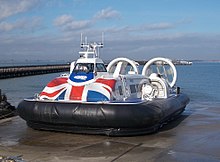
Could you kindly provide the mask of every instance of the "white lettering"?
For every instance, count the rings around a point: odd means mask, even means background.
[[[74,76],[74,79],[86,80],[87,78],[87,76]]]

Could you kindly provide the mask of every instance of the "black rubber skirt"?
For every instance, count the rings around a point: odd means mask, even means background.
[[[137,103],[86,103],[64,102],[60,102],[42,101],[31,99],[26,99],[21,102],[18,106],[17,110],[20,117],[26,121],[28,126],[34,129],[45,130],[60,131],[76,133],[93,134],[102,134],[112,136],[128,136],[145,134],[150,133],[157,131],[160,126],[165,122],[178,115],[184,111],[185,107],[188,103],[190,98],[183,94],[179,94],[166,99],[156,99],[153,101],[148,101]]]

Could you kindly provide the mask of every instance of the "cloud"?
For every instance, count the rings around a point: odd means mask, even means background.
[[[36,31],[36,29],[42,28],[42,19],[39,17],[33,17],[29,18],[23,17],[22,19],[18,14],[22,13],[26,12],[35,7],[36,7],[36,4],[42,0],[1,0],[0,7],[0,32],[3,36],[3,34],[19,32],[20,33],[31,32],[31,33]],[[12,19],[8,18],[10,17],[14,17]],[[19,16],[17,17],[16,17],[17,15]]]
[[[59,26],[65,25],[69,23],[73,22],[73,17],[70,15],[64,15],[57,17],[54,21],[54,25]]]
[[[175,27],[175,24],[166,22],[162,22],[160,23],[146,24],[140,27],[143,28],[145,30],[159,30],[170,29]]]
[[[55,26],[60,27],[65,31],[74,31],[76,30],[89,28],[98,21],[106,19],[110,19],[119,18],[120,16],[119,12],[110,8],[105,8],[107,9],[102,9],[102,10],[97,12],[91,19],[85,20],[78,20],[74,19],[72,15],[69,15],[65,14],[58,17],[53,21]]]
[[[27,19],[23,18],[23,19],[18,20],[14,22],[10,22],[4,21],[0,22],[0,32],[7,32],[20,30],[21,31],[30,31],[32,32],[37,29],[41,26],[41,18],[39,17],[33,17],[35,18]]]
[[[1,0],[0,7],[0,20],[16,14],[28,11],[30,8],[34,7],[38,0]]]
[[[103,9],[95,14],[94,18],[98,20],[107,19],[120,18],[120,13],[118,11],[114,10],[109,7],[110,8]]]
[[[70,15],[62,15],[58,17],[54,20],[54,25],[60,27],[65,31],[73,30],[77,30],[85,28],[89,26],[92,22],[93,21],[88,20],[74,20],[74,18]]]
[[[77,30],[89,27],[91,23],[91,21],[87,20],[83,20],[81,21],[72,21],[72,22],[67,24],[66,27],[67,30]]]
[[[15,29],[13,28],[17,28],[15,27],[19,25],[20,24],[13,24],[6,22],[0,22],[0,31],[4,31],[2,32],[6,31],[9,31]]]
[[[220,40],[214,33],[213,35],[209,34],[204,35],[200,33],[163,33],[165,34],[159,33],[145,33],[141,32],[140,34],[138,33],[124,32],[124,33],[120,30],[114,30],[114,32],[106,31],[105,34],[105,43],[104,41],[105,48],[103,49],[104,53],[100,55],[105,59],[111,59],[119,56],[124,57],[128,57],[132,59],[147,59],[158,56],[164,57],[168,57],[172,59],[209,59],[208,57],[212,58],[215,55],[219,54],[220,48],[219,44]],[[118,55],[118,51],[120,51],[120,55]],[[218,57],[220,60],[220,55]]]
[[[185,33],[177,33],[151,34],[147,33],[136,34],[126,33],[121,33],[121,30],[115,30],[115,33],[108,31],[105,32],[104,48],[100,52],[102,60],[110,60],[116,57],[127,57],[132,59],[141,60],[146,60],[156,56],[167,57],[173,59],[220,59],[219,50],[220,52],[220,35],[218,34]],[[63,60],[70,61],[78,58],[78,50],[80,50],[79,44],[80,40],[80,35],[78,32],[74,32],[69,35],[54,35],[32,36],[22,35],[18,36],[4,37],[0,37],[0,51],[4,51],[5,57],[2,58],[8,60],[12,58],[17,59],[29,58],[28,59],[32,60],[41,58],[47,60]],[[101,35],[97,35],[102,31],[96,29],[89,29],[85,34],[89,40],[99,41],[101,39]],[[94,40],[93,34],[97,36]]]
[[[41,33],[38,28],[42,28],[42,22],[43,18],[39,17],[31,17],[31,15],[35,14],[39,11],[28,13],[27,11],[33,8],[35,3],[42,0],[0,0],[0,49],[5,55],[4,59],[20,59],[26,58],[33,59],[44,58],[45,60],[50,59],[59,60],[61,59],[70,60],[74,58],[78,58],[78,53],[80,38],[79,30],[83,30],[82,32],[90,39],[98,42],[101,38],[101,33],[105,32],[105,48],[102,49],[101,56],[104,60],[114,58],[120,56],[128,57],[134,59],[148,59],[157,56],[161,56],[175,58],[191,58],[210,57],[219,54],[220,48],[220,38],[219,34],[215,36],[211,35],[201,35],[201,33],[175,33],[179,27],[192,23],[191,18],[173,21],[161,21],[154,20],[154,23],[149,23],[148,21],[136,23],[131,25],[118,25],[122,23],[114,23],[113,20],[123,19],[118,11],[109,7],[95,12],[85,19],[80,19],[80,15],[62,14],[53,19],[53,26],[49,26],[51,21],[45,18],[48,29]],[[59,33],[54,27],[62,30]],[[20,13],[27,12],[28,16]],[[34,30],[38,34],[31,34]],[[48,3],[49,7],[55,7]],[[206,55],[210,53],[214,55]],[[220,60],[220,55],[217,56]],[[45,13],[40,12],[41,15]]]

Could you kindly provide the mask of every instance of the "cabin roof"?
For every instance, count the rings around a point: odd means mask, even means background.
[[[78,63],[95,63],[93,64],[98,63],[105,63],[99,58],[80,58],[75,62]]]

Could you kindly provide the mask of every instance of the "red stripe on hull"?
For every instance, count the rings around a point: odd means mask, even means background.
[[[101,83],[107,85],[113,89],[114,89],[116,81],[117,80],[111,79],[106,79],[98,78],[96,81],[96,82]]]
[[[48,97],[52,97],[51,98],[55,96],[60,93],[64,88],[65,90],[65,87],[61,89],[52,93],[48,93],[43,91],[43,92],[40,93],[40,96],[43,96],[44,95]]]
[[[47,84],[47,87],[54,87],[58,85],[60,85],[68,82],[67,81],[68,78],[57,78],[53,80]]]
[[[72,100],[81,100],[82,99],[82,95],[84,88],[84,86],[72,86],[71,93],[69,99]]]

